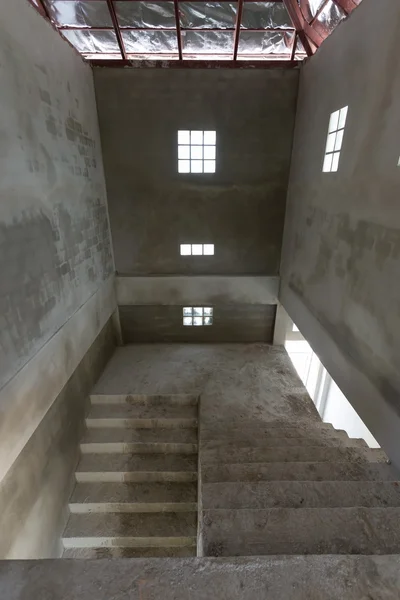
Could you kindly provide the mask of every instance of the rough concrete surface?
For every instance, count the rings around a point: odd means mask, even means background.
[[[367,557],[363,556],[310,556],[280,557],[273,556],[257,558],[210,559],[137,559],[84,561],[80,560],[11,562],[0,563],[0,596],[7,600],[26,600],[30,598],[49,598],[58,600],[117,600],[209,600],[210,594],[219,600],[349,600],[397,600],[400,596],[400,558],[396,556]]]
[[[363,0],[352,16],[337,28],[317,53],[302,69],[288,199],[281,271],[282,281],[280,300],[374,436],[400,466],[398,438],[400,427],[399,411],[400,375],[398,364],[400,345],[399,277],[400,273],[400,213],[397,200],[400,188],[399,150],[400,118],[398,108],[400,93],[400,74],[396,65],[399,51],[400,4],[389,0]],[[330,114],[346,105],[348,112],[338,173],[322,173],[322,167]]]

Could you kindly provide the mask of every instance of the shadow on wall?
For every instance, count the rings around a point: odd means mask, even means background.
[[[323,421],[331,424],[337,429],[345,430],[350,438],[363,438],[371,448],[380,448],[378,443],[334,381],[295,324],[290,321],[285,338],[285,348],[299,376],[303,382]]]

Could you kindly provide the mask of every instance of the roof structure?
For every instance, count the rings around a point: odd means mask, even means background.
[[[145,60],[169,62],[174,66],[209,66],[223,62],[224,66],[242,66],[250,62],[262,66],[293,66],[306,57],[312,55],[333,29],[355,9],[362,0],[272,0],[265,2],[249,0],[223,0],[208,2],[201,0],[158,0],[154,1],[132,0],[29,0],[36,8],[83,57],[94,64],[111,65],[126,65]]]

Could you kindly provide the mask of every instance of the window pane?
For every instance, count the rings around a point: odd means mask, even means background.
[[[184,307],[183,310],[183,315],[192,315],[193,313],[193,308],[191,307]]]
[[[214,255],[214,244],[204,244],[204,255]]]
[[[340,151],[341,147],[342,147],[342,143],[344,132],[344,130],[341,130],[337,132],[336,136],[336,140],[334,148],[335,151]]]
[[[213,308],[211,307],[204,307],[203,312],[204,310],[204,315],[211,316],[213,315]]]
[[[323,167],[323,172],[329,172],[331,171],[332,159],[333,155],[331,154],[327,154],[325,157]]]
[[[181,159],[189,159],[190,157],[190,146],[178,146],[178,158]]]
[[[192,247],[192,254],[195,255],[202,255],[203,253],[203,248],[202,244],[193,244]]]
[[[216,169],[216,165],[215,161],[210,161],[206,160],[205,162],[204,160],[204,172],[207,173],[215,173]]]
[[[190,131],[186,131],[180,130],[182,131],[178,131],[178,144],[190,145]]]
[[[115,5],[118,20],[121,27],[152,28],[175,29],[176,25],[175,19],[174,6],[173,2],[166,1],[160,2],[145,2],[117,1]]]
[[[335,152],[333,155],[331,170],[332,172],[336,172],[338,169],[339,162],[340,152]]]
[[[216,154],[216,147],[214,146],[204,146],[204,159],[211,159],[215,160]]]
[[[191,172],[194,173],[202,173],[203,171],[203,161],[199,160],[192,160],[191,163]]]
[[[329,132],[332,132],[337,130],[338,129],[339,115],[340,111],[335,111],[337,112],[332,113],[330,119],[329,128]]]
[[[201,307],[194,307],[193,310],[193,314],[196,316],[202,316],[203,314],[203,308]]]
[[[206,316],[208,317],[204,317],[204,325],[212,325],[213,321],[213,318],[210,316]]]
[[[122,30],[122,35],[127,53],[139,54],[144,53],[158,54],[163,53],[177,53],[178,49],[176,33],[173,31],[146,31]]]
[[[348,107],[345,107],[340,110],[339,122],[338,123],[338,128],[344,128],[345,126],[348,111]]]
[[[180,247],[180,254],[183,255],[191,255],[191,245],[189,244],[181,244]]]
[[[203,143],[203,132],[201,131],[191,131],[191,144],[194,145],[202,145]]]
[[[275,28],[293,28],[293,25],[284,4],[279,2],[246,2],[243,7],[243,11],[241,27],[244,28],[254,29]]]
[[[223,2],[179,2],[181,22],[183,28],[216,28],[218,29],[231,28],[235,27],[236,11],[237,7],[235,3]]]
[[[183,320],[183,325],[186,326],[191,326],[193,324],[193,320],[192,317],[184,317]]]
[[[204,131],[204,144],[207,145],[215,145],[216,143],[216,132],[214,131]]]
[[[203,157],[203,146],[191,146],[191,158],[194,159],[202,159]]]
[[[194,317],[193,320],[193,324],[196,326],[201,326],[203,324],[203,320],[202,317]]]
[[[333,152],[333,151],[335,147],[336,134],[335,132],[328,135],[326,147],[326,152]]]
[[[190,161],[188,160],[179,160],[178,163],[178,172],[181,173],[190,173]]]

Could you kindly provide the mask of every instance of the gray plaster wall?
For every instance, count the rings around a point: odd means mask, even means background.
[[[105,166],[116,267],[118,273],[128,275],[169,274],[278,274],[298,82],[298,70],[168,69],[116,69],[96,68],[94,74]],[[182,129],[217,130],[217,172],[213,174],[178,174],[177,169],[177,132]],[[214,257],[180,257],[179,250],[180,243],[215,243]]]
[[[90,69],[25,0],[0,1],[0,240],[0,389],[20,369],[114,271],[108,223],[105,186],[92,75]]]
[[[0,1],[0,410],[0,556],[17,558],[56,557],[78,445],[78,435],[82,427],[86,395],[114,346],[110,339],[116,303],[113,287],[114,269],[107,211],[106,194],[92,74],[90,69],[26,0]]]
[[[400,428],[400,374],[398,369],[400,350],[400,212],[399,208],[400,178],[399,156],[400,152],[400,73],[397,59],[400,49],[400,4],[391,0],[364,0],[349,19],[338,27],[317,53],[302,69],[282,259],[280,300],[342,390],[381,445],[400,464],[399,436]],[[322,173],[322,167],[330,112],[349,105],[339,169],[337,173]]]

